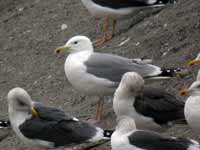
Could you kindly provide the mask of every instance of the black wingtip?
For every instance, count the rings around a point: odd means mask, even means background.
[[[177,69],[163,69],[161,74],[159,76],[173,77],[177,74],[176,73],[181,71],[181,69],[179,68]]]
[[[0,129],[3,128],[10,128],[11,127],[10,122],[11,121],[6,120],[8,121],[0,120]]]
[[[177,0],[158,0],[157,3],[158,4],[173,4],[177,3]]]
[[[111,138],[112,134],[113,134],[114,130],[104,130],[104,137],[109,138]]]
[[[172,68],[174,69],[162,69],[161,75],[160,73],[159,76],[164,77],[183,77],[188,75],[189,73],[190,72],[186,69],[176,68]]]

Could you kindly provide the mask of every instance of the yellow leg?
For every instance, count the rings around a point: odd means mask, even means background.
[[[106,36],[107,38],[107,34],[109,27],[109,17],[106,17],[103,28],[103,34],[104,34],[102,38],[97,40],[95,44],[96,46],[100,46],[106,42],[107,40]]]
[[[97,120],[100,121],[101,121],[103,115],[103,111],[104,101],[102,98],[101,102],[100,107],[99,115]]]
[[[98,102],[97,107],[96,119],[97,121],[101,121],[102,116],[103,112],[103,110],[104,100],[100,98]]]
[[[114,37],[116,30],[117,20],[115,19],[113,19],[113,23],[112,36]]]
[[[104,26],[103,31],[104,33],[104,37],[107,33],[109,28],[109,17],[106,17]]]
[[[114,37],[116,28],[117,20],[115,19],[111,20],[113,21],[112,24],[113,22],[112,27],[112,34],[110,34],[106,35],[106,41],[109,41]]]
[[[101,100],[99,99],[97,104],[96,111],[96,115],[95,120],[98,120],[99,110],[100,112],[100,106]]]

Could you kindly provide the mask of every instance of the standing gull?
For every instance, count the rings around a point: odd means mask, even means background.
[[[190,139],[179,138],[173,137],[166,137],[154,132],[141,130],[136,129],[135,123],[133,119],[127,116],[123,116],[119,118],[118,119],[118,124],[117,124],[115,132],[112,134],[111,141],[112,150],[200,150],[200,146],[198,142],[194,140]]]
[[[200,133],[200,72],[199,70],[196,81],[192,83],[192,84],[189,89],[185,89],[180,91],[180,92],[181,95],[185,95],[190,93],[190,95],[187,99],[186,101],[184,110],[185,118],[187,122],[193,130],[198,131],[196,132]]]
[[[164,79],[169,78],[181,73],[182,69],[162,69],[157,66],[145,63],[141,63],[138,61],[127,58],[105,53],[98,53],[93,51],[93,47],[92,43],[90,39],[84,36],[75,36],[70,39],[65,45],[56,49],[55,52],[58,54],[63,52],[70,53],[66,59],[64,67],[65,73],[67,78],[74,88],[87,94],[101,96],[112,95],[117,87],[120,81],[123,74],[130,71],[138,72],[140,75],[149,80]],[[98,103],[96,119],[100,120],[102,112],[103,102],[100,98]]]
[[[111,132],[104,130],[98,127],[93,126],[85,122],[77,120],[77,118],[66,115],[63,111],[55,108],[47,107],[39,103],[32,101],[30,96],[24,89],[20,88],[13,88],[8,94],[8,105],[9,117],[11,124],[12,128],[18,137],[25,143],[43,147],[51,148],[67,146],[71,146],[75,144],[79,144],[85,142],[94,142],[103,139],[107,139],[111,136]]]
[[[103,29],[104,34],[103,38],[99,39],[96,44],[99,45],[103,44],[105,42],[110,40],[114,36],[117,22],[117,18],[118,19],[126,18],[132,14],[136,7],[143,7],[162,6],[168,3],[174,3],[177,1],[173,0],[82,0],[83,5],[87,8],[90,13],[96,18],[105,18],[105,21]],[[112,34],[109,34],[107,33],[109,29],[109,22],[110,18],[112,21]]]
[[[144,88],[144,81],[142,77],[138,74],[134,72],[126,72],[123,76],[121,81],[114,95],[113,105],[114,111],[117,117],[123,116],[127,116],[132,117],[135,121],[136,125],[138,129],[145,129],[157,131],[161,131],[171,126],[174,121],[176,123],[177,120],[184,120],[184,102],[177,100],[175,97],[161,89],[157,88]]]

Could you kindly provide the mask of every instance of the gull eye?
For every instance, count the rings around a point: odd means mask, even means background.
[[[75,41],[74,43],[75,45],[78,44],[78,41]]]
[[[25,106],[27,105],[23,102],[19,100],[18,103],[20,106]]]

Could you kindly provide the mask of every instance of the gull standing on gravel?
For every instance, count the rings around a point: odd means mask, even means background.
[[[115,132],[112,134],[111,139],[111,144],[112,150],[200,150],[200,146],[198,142],[194,140],[190,139],[179,138],[173,137],[166,137],[154,132],[142,130],[138,130],[133,119],[127,116],[121,116],[118,120],[118,121]]]
[[[110,40],[114,36],[116,27],[117,19],[121,19],[126,18],[129,16],[129,18],[134,11],[136,7],[150,7],[163,6],[168,3],[170,3],[172,4],[176,2],[176,0],[82,0],[83,5],[87,8],[90,13],[96,18],[105,18],[105,21],[103,29],[104,34],[103,38],[99,39],[96,43],[97,45],[101,45],[105,42]],[[110,18],[112,21],[112,34],[109,34],[107,33],[109,29],[109,22]]]
[[[98,53],[93,51],[93,47],[92,43],[90,39],[84,36],[75,36],[70,39],[65,45],[56,49],[55,52],[58,54],[64,52],[69,53],[66,59],[64,67],[65,73],[68,80],[72,85],[76,89],[89,95],[104,96],[108,95],[112,95],[119,84],[123,74],[127,72],[133,71],[138,73],[146,79],[151,80],[167,79],[171,77],[176,76],[182,73],[182,69],[162,69],[157,66],[145,63],[141,63],[136,60],[105,53]],[[100,120],[102,114],[103,108],[103,102],[101,98],[98,103],[96,117],[97,120]]]
[[[195,82],[193,82],[189,89],[186,89],[179,91],[181,95],[191,94],[190,95],[186,101],[184,110],[185,118],[190,127],[197,132],[200,133],[200,69],[199,71]]]
[[[63,111],[55,108],[47,107],[39,103],[33,101],[28,93],[24,89],[20,88],[15,88],[10,90],[8,94],[8,105],[9,117],[11,124],[12,128],[18,137],[25,143],[48,148],[66,147],[85,142],[94,142],[103,139],[108,139],[111,135],[112,131],[105,131],[98,127],[93,126],[85,122],[77,120],[77,118],[66,115]]]
[[[142,77],[138,73],[132,72],[126,72],[123,76],[118,88],[116,90],[114,95],[113,104],[113,108],[115,113],[117,117],[123,116],[127,116],[132,117],[135,121],[136,125],[138,129],[145,129],[157,131],[162,131],[168,128],[173,125],[172,123],[177,121],[184,120],[184,102],[177,100],[175,97],[161,89],[157,88],[147,88],[144,91],[144,81]]]

